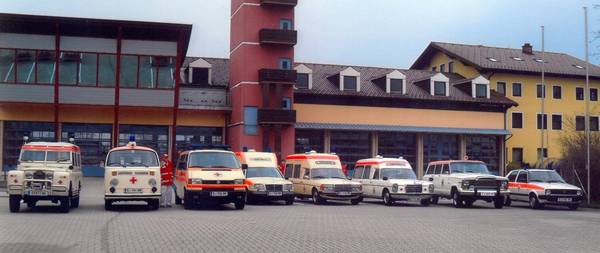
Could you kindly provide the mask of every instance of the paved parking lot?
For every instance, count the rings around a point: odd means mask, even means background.
[[[477,203],[473,209],[453,209],[446,200],[438,206],[422,207],[415,205],[384,206],[377,201],[368,201],[357,206],[341,203],[333,203],[323,206],[315,206],[308,202],[299,202],[293,206],[276,205],[248,205],[244,211],[237,211],[231,206],[219,206],[212,208],[196,210],[184,210],[181,206],[155,211],[146,211],[136,206],[122,207],[118,211],[106,212],[103,207],[101,178],[86,178],[80,208],[72,210],[70,214],[60,214],[51,204],[31,210],[22,205],[21,213],[13,214],[8,212],[8,198],[0,198],[0,252],[240,252],[519,252],[598,252],[600,236],[600,214],[599,210],[583,209],[574,212],[559,208],[537,211],[526,209],[525,205],[497,210],[486,203]]]

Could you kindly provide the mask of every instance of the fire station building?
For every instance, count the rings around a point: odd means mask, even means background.
[[[130,135],[134,135],[138,143],[156,149],[159,153],[172,155],[197,143],[229,144],[236,151],[246,147],[262,151],[274,151],[280,158],[293,153],[312,150],[336,153],[351,167],[356,160],[377,155],[406,158],[421,176],[428,161],[444,159],[459,159],[466,155],[486,162],[494,173],[502,175],[505,162],[505,138],[510,134],[506,125],[506,111],[518,104],[490,88],[490,81],[483,76],[470,77],[427,70],[382,68],[294,62],[294,46],[297,42],[297,33],[294,29],[294,9],[298,0],[232,0],[230,55],[228,59],[194,57],[186,55],[192,25],[7,14],[0,14],[0,159],[3,170],[14,168],[25,134],[33,141],[65,141],[71,136],[81,148],[84,170],[87,175],[102,175],[101,163],[109,148],[126,143]]]

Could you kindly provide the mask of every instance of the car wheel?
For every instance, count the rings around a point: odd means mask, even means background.
[[[9,208],[11,213],[15,213],[20,211],[20,207],[21,197],[16,195],[10,195],[9,198]]]
[[[71,199],[70,197],[64,197],[60,199],[60,212],[64,213],[68,213],[70,209],[70,205]]]
[[[319,205],[324,203],[325,202],[320,196],[317,190],[315,189],[313,189],[312,196],[313,202],[315,205]]]
[[[351,205],[358,205],[361,201],[361,199],[359,198],[355,199],[351,199]]]
[[[236,209],[239,210],[243,210],[245,208],[246,200],[244,199],[239,199],[241,200],[236,200],[234,203]]]
[[[571,204],[573,205],[569,205],[568,208],[571,210],[577,210],[579,206],[578,204]]]
[[[437,205],[439,200],[439,197],[437,196],[433,196],[432,198],[431,196],[430,202],[433,204]]]
[[[452,203],[455,208],[462,208],[463,206],[463,202],[462,197],[461,197],[459,192],[458,191],[454,191],[452,195]]]
[[[388,190],[387,189],[383,192],[382,196],[384,204],[388,206],[392,206],[394,203],[394,201],[391,196]]]
[[[193,208],[193,202],[191,194],[186,190],[184,190],[184,197],[183,201],[184,209],[188,210]]]
[[[504,207],[504,203],[505,203],[504,197],[500,196],[499,196],[494,199],[494,207],[497,209],[502,209]]]
[[[285,202],[286,205],[293,205],[295,197],[294,199],[294,197],[290,197],[286,199]]]
[[[109,211],[110,210],[112,209],[112,200],[105,200],[105,210]]]
[[[79,206],[80,201],[80,197],[79,195],[76,197],[71,198],[71,203],[70,203],[72,208],[78,208]]]
[[[159,204],[160,206],[159,199],[152,199],[148,201],[148,206],[150,210],[155,210],[159,209]]]
[[[175,193],[175,204],[177,205],[181,205],[182,203],[182,199],[178,196],[176,192]]]
[[[512,201],[510,197],[511,196],[508,196],[506,197],[505,206],[510,207],[512,203]]]
[[[37,201],[35,200],[30,200],[26,202],[28,208],[32,209],[36,207],[36,205]]]
[[[535,209],[539,209],[541,206],[538,199],[535,195],[531,194],[529,198],[529,204],[530,208]]]
[[[471,208],[473,206],[474,200],[464,200],[464,207],[469,208]]]
[[[421,206],[426,207],[430,205],[430,200],[428,199],[424,199],[420,201]]]

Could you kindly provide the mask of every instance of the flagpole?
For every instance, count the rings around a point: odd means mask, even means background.
[[[544,121],[545,117],[545,107],[544,102],[546,94],[545,85],[545,41],[544,26],[541,26],[542,43],[542,54],[541,58],[542,62],[541,73],[542,91],[541,102],[541,113],[540,117],[541,125],[540,133],[541,141],[541,146],[539,154],[538,153],[539,159],[539,167],[543,169],[542,165],[545,157],[544,150],[545,143],[544,140],[544,130],[547,126],[547,122]]]
[[[586,146],[586,159],[587,181],[587,204],[590,205],[591,203],[591,188],[590,155],[590,117],[589,104],[590,100],[589,77],[589,53],[588,24],[588,20],[587,7],[583,7],[584,11],[585,25],[585,62],[586,77],[585,90],[585,124]]]

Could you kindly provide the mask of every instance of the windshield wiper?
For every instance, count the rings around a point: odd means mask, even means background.
[[[149,166],[143,163],[139,162],[131,162],[127,164],[132,165],[141,165],[146,167],[150,167]]]
[[[117,162],[112,162],[114,163],[109,163],[105,166],[110,166],[119,165],[123,167],[127,167],[126,166],[122,164]]]
[[[324,176],[314,176],[311,178],[316,179],[327,178]]]
[[[562,181],[556,180],[550,180],[546,182],[550,183],[562,183]]]
[[[62,162],[67,162],[71,159],[60,159],[56,161],[57,163]]]
[[[226,166],[217,165],[215,166],[210,166],[210,168],[230,168]]]

